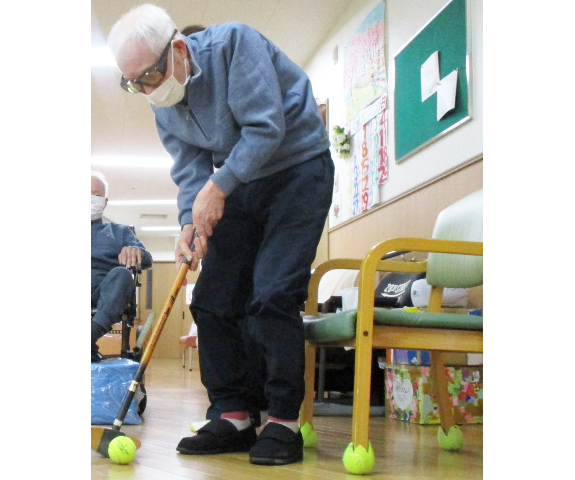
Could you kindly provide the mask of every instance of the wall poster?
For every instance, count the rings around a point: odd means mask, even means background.
[[[328,226],[331,228],[379,203],[379,186],[388,179],[388,139],[387,116],[387,79],[385,58],[384,25],[385,2],[380,2],[367,16],[356,30],[345,48],[344,81],[344,95],[346,110],[347,131],[351,138],[351,154],[349,158],[340,160],[336,165],[336,182]]]

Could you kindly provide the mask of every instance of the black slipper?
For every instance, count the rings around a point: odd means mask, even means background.
[[[195,436],[183,438],[179,443],[176,450],[183,454],[197,455],[212,454],[232,452],[247,452],[254,444],[257,437],[255,428],[252,426],[242,430],[238,430],[231,422],[223,419],[216,419],[211,421],[197,431]]]
[[[303,460],[303,439],[300,431],[295,433],[287,427],[278,423],[273,422],[269,422],[259,435],[255,444],[250,451],[250,463],[262,465],[283,465],[298,462]]]

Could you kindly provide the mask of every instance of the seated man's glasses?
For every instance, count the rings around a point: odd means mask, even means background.
[[[144,85],[153,86],[157,86],[163,79],[166,73],[167,67],[167,57],[173,39],[178,30],[175,29],[168,43],[159,58],[158,62],[151,68],[146,71],[136,78],[132,79],[126,79],[123,75],[121,79],[121,87],[129,93],[142,93]]]

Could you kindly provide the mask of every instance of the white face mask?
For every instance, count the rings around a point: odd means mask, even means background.
[[[98,219],[102,217],[103,212],[105,205],[105,198],[100,196],[91,195],[91,220],[93,221]]]
[[[174,56],[173,41],[172,44],[172,75],[151,93],[149,95],[145,95],[149,102],[156,107],[170,107],[176,104],[182,100],[186,91],[186,87],[189,77],[187,70],[186,62],[184,60],[184,65],[186,77],[184,84],[180,84],[174,75]]]

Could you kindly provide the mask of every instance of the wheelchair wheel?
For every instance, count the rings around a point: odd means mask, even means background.
[[[147,396],[146,392],[145,387],[142,379],[142,383],[140,384],[140,388],[142,396],[138,404],[138,415],[142,415],[146,407],[147,401]]]

